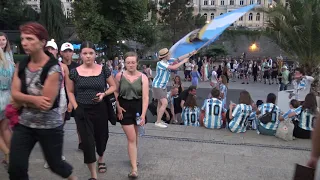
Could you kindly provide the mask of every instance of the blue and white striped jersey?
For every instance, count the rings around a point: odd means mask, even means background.
[[[266,124],[264,124],[261,122],[259,122],[259,125],[264,127],[265,129],[272,130],[276,130],[278,126],[279,122],[279,116],[281,115],[281,111],[279,107],[278,106],[273,104],[274,103],[264,103],[258,107],[258,109],[260,113],[259,117],[260,117],[266,113],[271,111],[275,105],[275,109],[273,110],[272,117],[272,121]]]
[[[294,111],[298,116],[299,122],[298,126],[303,129],[309,131],[313,131],[315,120],[316,122],[316,116],[308,109],[302,109],[302,106],[297,107]]]
[[[173,95],[172,97],[171,95],[171,91],[170,91],[168,92],[167,93],[167,97],[168,105],[171,105],[173,103],[174,99]]]
[[[168,69],[169,63],[167,62],[162,60],[158,62],[157,61],[156,71],[156,75],[152,83],[152,87],[154,88],[158,88],[165,89],[169,80],[170,76],[170,72],[172,72]]]
[[[248,118],[252,112],[252,108],[251,105],[242,104],[238,104],[233,110],[232,114],[233,118],[229,124],[229,128],[232,132],[239,133],[246,132],[247,125],[248,119]]]
[[[221,100],[214,98],[210,98],[212,99],[206,99],[201,109],[205,111],[204,122],[204,126],[207,128],[217,129],[221,128],[222,124],[223,124],[222,119],[221,113],[224,112],[226,112],[226,110],[227,109],[223,108],[223,104]]]
[[[220,87],[220,92],[223,93],[224,93],[224,97],[222,101],[223,105],[223,107],[226,107],[227,91],[227,87],[223,84],[221,82]]]
[[[189,126],[198,126],[196,127],[200,126],[199,118],[200,114],[200,109],[198,107],[192,108],[188,107],[184,107],[181,114],[182,121],[184,122],[184,125]]]
[[[282,116],[285,120],[288,119],[293,120],[296,118],[294,117],[288,118],[289,114],[296,111],[294,110],[296,109],[289,109],[287,112],[282,115]]]

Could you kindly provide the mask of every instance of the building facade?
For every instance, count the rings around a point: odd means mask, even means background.
[[[72,5],[71,5],[74,0],[61,0],[63,11],[63,12],[65,15],[67,19],[72,17]],[[32,7],[32,8],[38,12],[40,12],[40,0],[26,0],[26,3]]]
[[[220,15],[248,5],[254,4],[258,4],[257,8],[250,11],[233,24],[234,27],[244,27],[252,29],[257,29],[264,28],[267,18],[265,13],[257,11],[259,7],[263,8],[267,8],[271,6],[272,5],[272,1],[266,0],[193,0],[193,2],[195,9],[195,13],[203,15],[207,18],[207,21],[209,21]]]

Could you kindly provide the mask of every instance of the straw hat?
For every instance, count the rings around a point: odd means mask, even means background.
[[[161,59],[164,58],[169,55],[169,50],[166,48],[164,48],[158,51],[160,52],[157,54],[159,54],[159,58]]]

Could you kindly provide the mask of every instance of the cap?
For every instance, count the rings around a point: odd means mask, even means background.
[[[64,42],[61,46],[61,51],[64,51],[68,49],[74,51],[74,48],[72,44],[67,42],[65,44]]]
[[[57,44],[53,41],[51,40],[52,41],[47,41],[46,47],[51,47],[55,49],[56,50],[58,50]]]

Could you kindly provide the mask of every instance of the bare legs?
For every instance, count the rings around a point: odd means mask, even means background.
[[[137,163],[138,139],[138,127],[134,125],[123,125],[122,127],[127,137],[128,145],[128,152],[131,164],[132,169],[131,172],[137,172]]]
[[[157,119],[156,123],[160,123],[162,122],[161,119],[165,111],[168,104],[167,99],[165,98],[161,98],[163,99],[158,100],[157,113]]]
[[[5,160],[8,164],[9,158],[8,160],[9,156],[8,155],[10,151],[10,143],[12,134],[10,128],[9,130],[8,122],[9,124],[8,119],[3,119],[5,120],[0,121],[0,149],[5,155]]]

